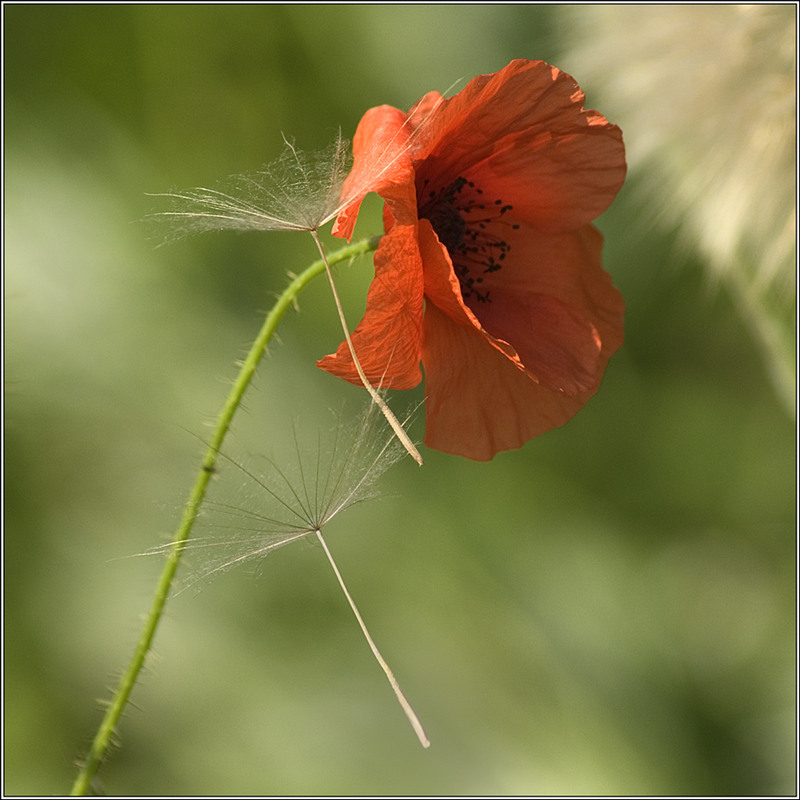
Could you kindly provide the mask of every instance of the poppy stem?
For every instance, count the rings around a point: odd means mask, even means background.
[[[430,742],[423,728],[419,719],[401,689],[395,677],[387,663],[380,653],[368,631],[364,622],[346,586],[338,568],[323,536],[321,530],[317,529],[316,534],[323,548],[343,592],[355,616],[365,638],[372,652],[385,674],[401,706],[421,744],[425,748],[430,747]]]
[[[349,350],[359,377],[362,383],[374,402],[381,410],[400,441],[408,452],[421,467],[423,460],[419,452],[386,402],[368,380],[357,357],[343,310],[323,246],[316,230],[309,230],[320,252],[332,291],[340,321]]]
[[[165,607],[173,580],[217,462],[221,446],[259,363],[284,314],[294,303],[300,291],[316,277],[326,271],[330,274],[330,265],[346,261],[376,249],[380,238],[374,237],[345,247],[331,254],[329,258],[315,262],[293,280],[276,302],[268,314],[241,367],[217,420],[193,487],[156,588],[153,600],[131,660],[111,700],[71,790],[73,796],[85,795],[90,789],[92,780],[116,735],[116,727],[129,699],[151,646]]]

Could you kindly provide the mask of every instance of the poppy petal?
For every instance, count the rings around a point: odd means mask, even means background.
[[[532,438],[567,422],[589,399],[598,386],[572,396],[551,390],[535,382],[497,349],[488,345],[484,336],[478,331],[457,324],[445,313],[432,304],[426,310],[423,328],[422,352],[426,386],[426,425],[425,444],[434,449],[480,461],[490,460],[497,452],[519,448]],[[604,353],[599,367],[604,368],[607,358]]]
[[[591,226],[566,234],[545,234],[522,227],[507,230],[508,256],[499,269],[479,275],[481,294],[462,299],[460,284],[447,251],[439,241],[427,220],[420,220],[420,251],[424,263],[426,297],[458,325],[482,331],[491,346],[502,352],[535,381],[544,384],[553,390],[575,395],[595,387],[600,351],[605,349],[610,356],[622,343],[624,302],[600,264],[602,236]]]
[[[393,107],[385,105],[368,110],[359,123],[353,142],[354,164],[343,187],[342,202],[347,205],[338,216],[332,230],[334,235],[349,240],[352,236],[361,203],[366,194],[373,191],[399,207],[399,221],[409,224],[414,221],[415,195],[413,170],[408,152],[407,139],[412,130],[408,123],[408,115]]]
[[[467,177],[482,189],[485,194],[495,196],[513,207],[514,216],[543,231],[556,232],[571,230],[591,222],[606,210],[617,194],[625,179],[626,167],[621,134],[616,126],[576,125],[572,131],[542,135],[534,131],[527,131],[503,141],[492,156],[466,173]]]
[[[526,370],[534,380],[553,390],[575,395],[594,386],[601,344],[598,333],[592,324],[578,312],[549,295],[537,294],[516,295],[511,293],[493,293],[491,301],[484,304],[479,317],[482,327],[494,337],[511,344]]]
[[[550,295],[582,314],[597,328],[604,346],[617,348],[622,344],[623,319],[625,304],[621,294],[613,285],[610,275],[602,266],[603,235],[590,224],[569,233],[549,234],[520,225],[518,229],[507,228],[503,234],[509,246],[509,252],[500,269],[483,275],[483,284],[488,291],[503,291],[511,293],[527,292]]]
[[[420,358],[421,323],[423,306],[423,277],[415,227],[397,225],[383,238],[374,256],[375,276],[368,291],[366,311],[362,320],[350,336],[363,371],[373,386],[385,388],[404,389],[414,388],[421,381]],[[361,384],[347,344],[343,342],[334,354],[326,356],[318,362],[318,366],[334,375],[357,385]]]
[[[487,345],[497,349],[520,369],[525,369],[513,347],[505,341],[497,339],[486,332],[475,314],[463,301],[459,281],[454,271],[448,251],[440,242],[428,219],[421,219],[419,223],[419,242],[420,252],[424,266],[426,309],[436,306],[448,316],[455,324],[479,333]]]
[[[500,269],[480,274],[484,303],[473,298],[466,301],[485,331],[512,344],[527,369],[536,379],[554,389],[572,394],[583,391],[594,385],[600,349],[611,355],[623,342],[624,301],[602,265],[601,256],[603,237],[592,225],[568,233],[548,234],[521,225],[516,230],[507,225],[503,234],[509,249]]]
[[[458,324],[468,327],[480,328],[480,324],[474,314],[463,301],[460,284],[454,271],[450,255],[446,248],[440,241],[429,220],[423,218],[419,220],[418,229],[419,250],[424,268],[424,291],[427,299],[438,306]]]
[[[363,195],[374,190],[384,199],[384,237],[375,256],[375,278],[369,290],[366,313],[352,337],[364,368],[373,384],[407,389],[420,382],[420,357],[426,375],[426,445],[477,460],[487,460],[569,420],[597,389],[609,358],[622,343],[624,303],[601,264],[602,236],[589,223],[608,207],[624,181],[626,167],[621,131],[595,111],[583,109],[584,94],[570,76],[543,62],[516,60],[495,74],[479,76],[449,100],[432,91],[407,114],[388,106],[372,109],[362,118],[354,143],[354,168],[346,183],[334,233],[350,238]],[[318,365],[356,384],[359,380],[345,343]]]
[[[589,223],[608,207],[624,181],[626,169],[621,131],[596,112],[582,108],[585,96],[571,76],[544,62],[517,60],[495,74],[475,77],[461,92],[441,104],[420,140],[426,143],[414,156],[421,163],[419,176],[435,186],[446,186],[458,176],[467,176],[487,193],[494,192],[503,202],[513,204],[516,216],[543,230],[564,231]]]

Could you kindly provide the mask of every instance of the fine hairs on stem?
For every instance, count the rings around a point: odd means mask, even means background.
[[[322,261],[317,261],[295,277],[279,297],[266,317],[243,362],[219,414],[171,544],[138,640],[131,658],[114,691],[87,752],[81,760],[80,767],[70,792],[71,795],[84,795],[90,790],[93,780],[117,734],[117,727],[143,667],[162,617],[186,543],[189,539],[205,498],[208,486],[220,454],[220,449],[260,362],[286,311],[293,306],[299,293],[325,269]],[[328,256],[328,264],[340,263],[374,250],[379,242],[375,239],[367,239],[342,248]]]
[[[364,377],[349,335],[329,267],[333,264],[376,249],[379,239],[373,238],[343,247],[329,256],[323,252],[316,233],[320,227],[360,200],[400,157],[412,156],[421,132],[439,109],[441,98],[423,119],[406,120],[411,129],[401,142],[400,130],[379,155],[375,167],[355,185],[345,188],[349,162],[349,153],[340,134],[327,156],[307,158],[286,140],[286,149],[276,165],[255,176],[234,178],[231,189],[194,189],[179,193],[161,193],[173,201],[173,210],[149,215],[146,220],[168,224],[167,240],[195,233],[216,230],[313,231],[323,260],[296,276],[271,309],[248,353],[222,407],[174,535],[134,652],[112,695],[71,788],[71,795],[86,795],[117,733],[117,727],[150,651],[185,548],[206,496],[208,485],[220,455],[220,449],[251,380],[281,318],[305,286],[324,269],[328,275],[353,360],[374,402],[379,406],[396,433],[403,429]],[[400,438],[405,448],[421,463],[418,452],[406,435]],[[272,179],[285,173],[289,177],[286,185]],[[421,727],[412,721],[419,736]],[[419,741],[427,743],[424,733]]]

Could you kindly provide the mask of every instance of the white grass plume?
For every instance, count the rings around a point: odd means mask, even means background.
[[[641,206],[655,221],[675,230],[704,256],[710,278],[729,288],[763,353],[777,391],[791,414],[795,411],[795,379],[796,215],[796,8],[791,4],[589,5],[559,7],[565,43],[564,62],[624,131],[631,176],[641,175]]]

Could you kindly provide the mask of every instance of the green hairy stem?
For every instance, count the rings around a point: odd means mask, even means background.
[[[85,795],[90,789],[92,780],[108,750],[115,734],[117,724],[128,701],[151,646],[165,606],[183,551],[205,496],[207,487],[218,459],[220,449],[234,417],[262,357],[283,316],[302,290],[316,277],[325,272],[325,262],[321,259],[312,264],[292,281],[268,314],[244,361],[217,420],[196,479],[155,591],[154,598],[132,658],[113,696],[71,790],[73,796]],[[342,248],[328,256],[328,265],[334,265],[376,250],[380,237],[373,237]]]

